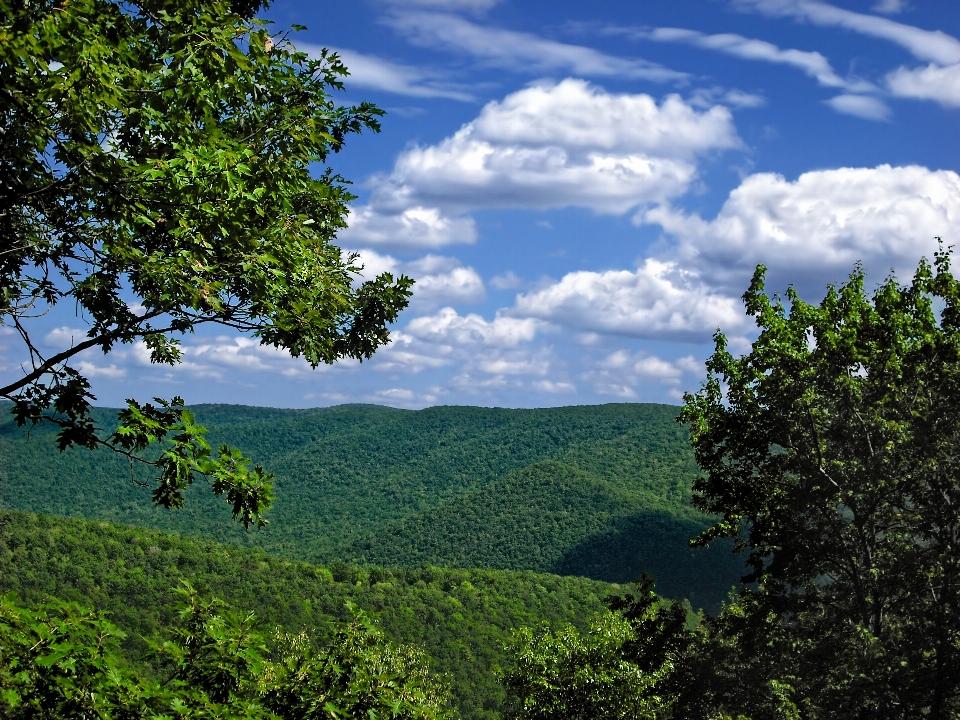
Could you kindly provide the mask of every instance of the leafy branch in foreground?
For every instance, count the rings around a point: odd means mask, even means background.
[[[354,620],[342,626],[330,643],[321,646],[308,632],[289,635],[279,631],[270,639],[258,631],[253,613],[236,614],[217,601],[202,599],[187,582],[179,590],[185,600],[178,625],[166,639],[157,642],[152,657],[157,679],[138,674],[122,661],[118,644],[124,635],[103,616],[70,604],[54,602],[30,609],[17,605],[10,596],[0,600],[0,714],[6,718],[77,718],[96,717],[105,719],[222,718],[261,720],[388,718],[399,720],[439,720],[449,717],[447,690],[428,672],[424,655],[415,649],[385,643],[381,631],[360,611],[354,611]]]
[[[689,423],[697,460],[704,474],[694,485],[696,505],[720,518],[699,541],[732,536],[746,554],[749,572],[737,603],[716,625],[717,636],[733,650],[728,656],[732,676],[756,680],[716,694],[722,706],[755,718],[775,717],[753,702],[749,687],[777,687],[803,718],[954,718],[960,710],[960,416],[960,284],[951,272],[950,251],[940,250],[931,264],[922,260],[910,284],[903,285],[890,276],[869,296],[859,266],[841,287],[830,287],[818,306],[806,303],[790,288],[785,301],[765,294],[764,267],[758,267],[744,301],[760,332],[749,353],[734,358],[719,331],[703,389],[687,396],[680,421]]]
[[[155,463],[162,473],[155,500],[172,508],[182,502],[180,491],[195,473],[211,475],[215,491],[225,492],[239,520],[256,524],[269,501],[269,479],[228,449],[213,459],[179,399],[150,410],[131,401],[112,440],[101,439],[90,417],[91,385],[77,360],[81,353],[139,343],[153,363],[177,364],[182,359],[178,336],[210,324],[250,334],[315,366],[344,358],[365,359],[388,340],[387,326],[408,303],[412,279],[385,274],[358,284],[356,258],[333,244],[352,196],[330,168],[318,175],[310,169],[341,149],[347,134],[379,129],[380,110],[371,104],[340,106],[330,96],[348,73],[336,54],[324,52],[314,59],[295,51],[285,34],[270,36],[266,22],[254,17],[264,3],[217,0],[0,0],[0,302],[0,322],[19,337],[23,373],[0,381],[0,397],[11,401],[19,424],[52,423],[60,428],[60,448],[106,445],[132,455],[144,449],[142,441],[166,437],[171,443]],[[38,318],[66,302],[87,325],[85,338],[50,355],[36,339]]]

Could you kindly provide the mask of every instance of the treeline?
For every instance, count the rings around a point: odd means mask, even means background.
[[[519,627],[559,627],[567,622],[582,628],[616,586],[580,578],[495,570],[448,570],[428,566],[394,570],[337,563],[324,567],[273,557],[258,549],[244,549],[162,532],[8,511],[0,515],[0,592],[13,592],[22,603],[36,604],[52,597],[109,612],[109,619],[127,634],[121,646],[126,657],[136,664],[150,650],[145,640],[177,625],[178,596],[173,591],[182,579],[190,581],[203,597],[219,597],[238,610],[255,612],[263,629],[280,626],[293,633],[305,627],[327,641],[352,618],[348,602],[375,618],[389,642],[423,648],[432,671],[448,681],[458,713],[465,718],[499,718],[505,695],[492,670],[511,663],[504,646]]]
[[[739,568],[725,547],[692,553],[686,541],[706,526],[706,518],[690,506],[690,486],[697,473],[684,428],[675,422],[676,406],[639,404],[610,405],[528,410],[440,407],[414,412],[374,406],[347,406],[309,410],[281,410],[235,406],[197,406],[197,419],[209,427],[213,444],[225,439],[276,475],[276,501],[268,516],[272,524],[260,532],[246,533],[229,520],[229,510],[204,487],[191,488],[184,508],[174,514],[152,507],[148,491],[131,482],[128,463],[111,453],[78,449],[57,453],[52,431],[39,425],[28,438],[4,412],[0,419],[0,507],[152,527],[243,546],[253,545],[287,557],[310,561],[416,567],[422,564],[526,570],[583,576],[614,582],[630,582],[646,571],[656,576],[665,595],[692,598],[696,605],[716,610],[738,578]],[[105,430],[113,427],[115,414],[96,409],[95,419]]]

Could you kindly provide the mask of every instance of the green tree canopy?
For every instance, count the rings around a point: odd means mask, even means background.
[[[124,664],[118,645],[123,635],[102,613],[92,613],[70,603],[51,602],[28,610],[7,597],[0,598],[0,713],[5,718],[136,720],[182,718],[236,720],[338,720],[352,718],[411,720],[439,720],[450,717],[448,690],[430,673],[425,655],[415,648],[387,643],[378,627],[361,611],[353,609],[353,621],[342,625],[329,643],[321,643],[307,631],[292,635],[278,631],[270,638],[258,630],[255,615],[232,612],[219,601],[202,599],[186,582],[180,590],[185,600],[178,625],[170,630],[166,638],[156,639],[151,657],[156,678],[136,673]]]
[[[932,265],[923,260],[909,285],[890,277],[868,295],[860,267],[842,287],[831,287],[819,305],[806,304],[791,288],[784,301],[765,293],[764,268],[759,266],[744,300],[760,331],[748,354],[734,358],[722,333],[718,333],[705,385],[687,398],[680,420],[689,423],[697,460],[705,475],[694,485],[698,507],[721,518],[699,541],[729,536],[746,552],[749,571],[740,599],[713,628],[728,648],[720,653],[728,688],[715,695],[726,709],[765,719],[771,691],[788,698],[803,718],[954,718],[960,710],[960,389],[960,284],[951,273],[949,252],[940,251]]]
[[[316,366],[346,357],[364,360],[389,339],[386,327],[407,304],[412,280],[387,274],[359,284],[355,258],[333,244],[352,197],[339,176],[323,166],[350,133],[378,129],[379,109],[372,105],[340,106],[330,97],[348,71],[334,53],[311,59],[295,51],[286,34],[271,36],[267,23],[254,17],[263,4],[257,0],[0,0],[0,323],[18,332],[25,361],[23,375],[0,388],[21,424],[50,421],[60,426],[60,447],[106,444],[141,461],[147,445],[165,439],[165,451],[151,462],[160,468],[155,501],[170,508],[182,503],[182,491],[197,472],[213,478],[213,491],[225,494],[243,523],[257,523],[270,498],[270,477],[226,447],[215,456],[180,398],[156,405],[130,404],[111,438],[99,436],[88,414],[92,396],[87,378],[70,363],[78,353],[95,347],[106,353],[118,344],[144,342],[152,362],[175,364],[181,359],[177,336],[212,323],[251,334]],[[56,354],[45,354],[35,340],[35,318],[64,303],[88,324],[87,338]]]

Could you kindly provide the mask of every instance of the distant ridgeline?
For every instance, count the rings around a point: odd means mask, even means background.
[[[441,406],[413,412],[363,404],[306,410],[284,410],[222,405],[195,405],[198,420],[209,428],[212,443],[228,441],[276,475],[276,498],[266,530],[245,532],[230,520],[228,507],[202,486],[191,489],[185,509],[173,512],[152,508],[148,490],[132,484],[126,459],[104,451],[72,450],[58,454],[51,429],[38,428],[28,437],[0,410],[0,508],[94,519],[173,531],[237,545],[252,545],[288,558],[323,563],[340,561],[412,568],[425,563],[446,567],[530,570],[622,583],[634,580],[645,570],[658,580],[658,591],[668,597],[688,597],[693,605],[715,609],[741,575],[742,559],[729,555],[729,545],[694,552],[685,542],[706,526],[706,519],[689,504],[689,487],[697,472],[685,429],[675,422],[676,406],[645,404],[612,404],[531,410]],[[115,424],[115,411],[97,410],[96,422],[108,432]]]

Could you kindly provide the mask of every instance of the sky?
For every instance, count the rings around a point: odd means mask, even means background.
[[[263,13],[278,33],[295,23],[308,28],[293,37],[298,48],[317,55],[323,46],[338,51],[351,72],[338,102],[372,101],[387,111],[381,133],[352,137],[330,165],[354,184],[355,200],[339,245],[360,254],[368,278],[384,270],[416,278],[413,301],[392,328],[392,342],[369,360],[311,369],[305,362],[231,332],[211,331],[185,337],[183,365],[151,366],[141,345],[86,355],[75,365],[92,379],[99,404],[117,406],[124,398],[181,395],[190,403],[216,402],[300,408],[362,402],[409,408],[443,405],[534,407],[620,402],[676,402],[702,384],[715,330],[722,329],[735,353],[747,350],[755,332],[740,299],[757,264],[768,266],[768,290],[782,292],[792,284],[807,301],[818,301],[829,283],[841,283],[860,262],[872,288],[892,272],[908,280],[921,257],[932,257],[937,241],[960,245],[960,4],[950,0],[662,0],[592,3],[557,0],[358,0],[352,3],[279,0]],[[49,319],[44,341],[51,350],[83,336],[82,322],[62,312]],[[0,359],[10,369],[14,354],[8,348]]]

